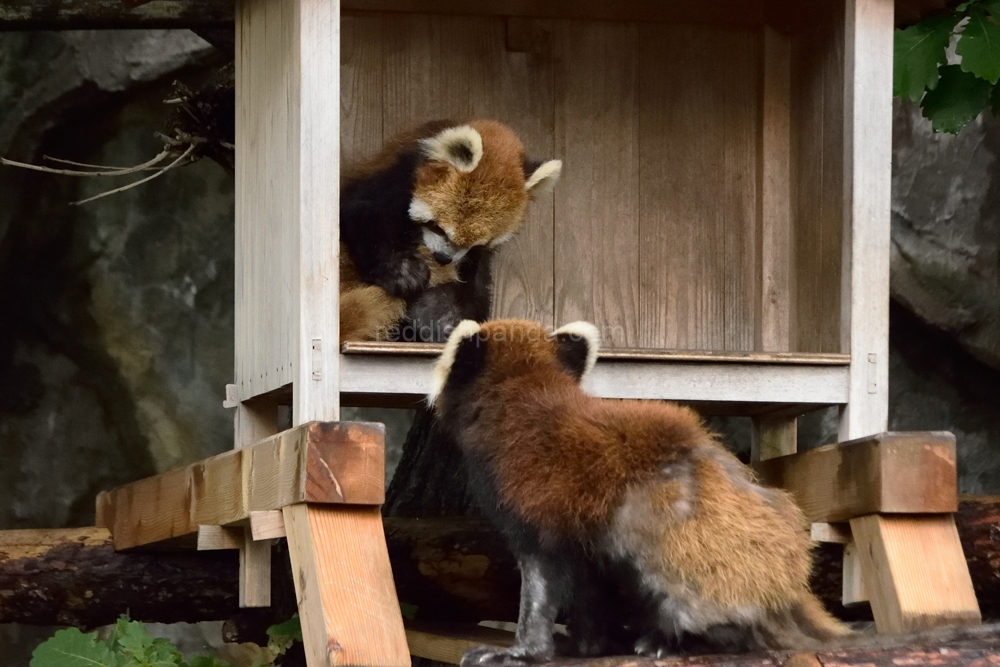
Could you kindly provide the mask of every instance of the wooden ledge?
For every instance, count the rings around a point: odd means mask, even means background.
[[[198,532],[199,525],[230,525],[248,520],[252,511],[280,510],[286,506],[302,502],[377,505],[384,503],[384,428],[383,424],[356,422],[312,422],[283,432],[254,445],[222,454],[196,463],[99,494],[97,498],[97,525],[111,530],[116,550],[146,545]]]
[[[852,441],[828,445],[809,451],[755,463],[754,468],[763,483],[790,491],[811,522],[836,522],[873,514],[953,513],[958,505],[955,436],[948,432],[888,432]]]
[[[699,350],[662,350],[642,348],[612,348],[601,350],[598,355],[598,360],[634,361],[689,362],[722,362],[729,363],[848,366],[851,359],[849,354],[777,352],[742,352]],[[443,350],[444,344],[438,343],[359,341],[348,341],[341,344],[341,353],[349,355],[381,355],[411,357],[438,357]]]

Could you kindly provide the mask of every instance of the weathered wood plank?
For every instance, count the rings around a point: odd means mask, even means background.
[[[953,517],[949,515],[927,516],[886,516],[870,515],[851,519],[851,527],[864,584],[861,595],[870,601],[877,628],[881,632],[908,632],[945,625],[973,625],[981,623],[981,615]]]
[[[512,632],[474,625],[449,626],[417,625],[406,629],[407,644],[411,655],[450,664],[460,664],[462,656],[469,648],[484,645],[500,647],[508,647],[513,644],[514,636]]]
[[[253,510],[279,510],[288,505],[301,502],[379,505],[384,501],[384,426],[380,424],[314,422],[284,432],[255,445],[219,455],[192,465],[99,494],[97,500],[97,523],[111,530],[116,548],[123,549],[144,545],[196,532],[199,525],[225,525],[247,520]]]
[[[332,507],[298,504],[283,509],[307,660],[310,665],[328,667],[339,665],[364,665],[372,667],[409,667],[410,659],[383,532],[379,507]]]
[[[878,513],[950,513],[957,509],[957,479],[954,436],[946,432],[888,432],[857,440],[824,446],[810,451],[756,463],[753,468],[764,483],[783,488],[792,493],[810,521],[843,521],[859,516]]]

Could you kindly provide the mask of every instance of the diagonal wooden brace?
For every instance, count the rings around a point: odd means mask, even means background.
[[[753,464],[763,482],[789,490],[811,522],[850,522],[851,536],[845,561],[844,603],[870,601],[878,630],[882,632],[904,632],[942,625],[979,624],[981,616],[952,514],[958,507],[955,438],[947,432],[890,432]]]

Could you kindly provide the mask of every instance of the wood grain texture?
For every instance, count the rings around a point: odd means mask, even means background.
[[[760,259],[756,349],[762,351],[790,351],[791,280],[792,250],[790,184],[790,144],[791,46],[789,37],[765,25],[760,42],[762,51],[761,58],[760,90],[761,102],[758,168],[758,255]]]
[[[605,348],[598,351],[598,360],[685,362],[714,361],[754,364],[815,365],[846,366],[850,364],[850,355],[832,353],[756,352],[632,348]],[[426,343],[360,341],[347,341],[342,344],[342,352],[347,355],[382,355],[424,357],[438,357],[444,349],[444,343]]]
[[[753,418],[751,432],[751,461],[755,462],[793,454],[797,451],[797,417],[758,416]]]
[[[851,519],[851,525],[865,584],[879,632],[906,632],[943,625],[966,624],[980,624],[981,617],[953,516],[895,517],[871,515]]]
[[[249,522],[251,534],[254,540],[267,540],[283,538],[286,534],[282,512],[279,510],[269,510],[265,511],[250,511]]]
[[[307,660],[310,666],[366,665],[372,667],[409,667],[410,659],[383,532],[380,513],[377,507],[343,507],[335,508],[298,504],[283,509]]]
[[[640,29],[641,101],[639,114],[640,150],[640,347],[733,350],[753,350],[757,274],[756,241],[758,36],[755,32],[712,27],[643,25]]]
[[[885,430],[888,418],[888,336],[892,119],[893,0],[845,0],[846,8],[844,135],[844,223],[851,231],[843,248],[841,350],[852,353],[851,395],[849,405],[842,411],[839,434],[843,440]]]
[[[241,538],[242,544],[239,550],[239,592],[238,599],[240,608],[252,608],[269,607],[271,603],[271,541],[254,541],[249,529],[243,529]]]
[[[584,383],[584,389],[595,395],[610,398],[662,399],[704,403],[701,407],[712,413],[712,405],[738,404],[745,411],[729,413],[750,415],[762,412],[774,412],[786,404],[795,408],[790,416],[804,413],[821,406],[841,404],[845,401],[848,378],[846,369],[839,365],[744,363],[711,360],[689,361],[673,364],[655,360],[600,360]],[[341,363],[343,391],[358,394],[377,394],[398,398],[404,396],[419,400],[427,395],[434,359],[411,356],[385,355],[344,355]]]
[[[823,446],[809,451],[756,463],[753,468],[765,484],[786,489],[793,494],[809,521],[843,521],[854,517],[877,513],[951,513],[957,508],[957,479],[954,436],[946,432],[888,432],[859,440]]]
[[[200,525],[197,531],[197,551],[237,550],[243,547],[243,528],[238,526]]]
[[[844,546],[843,561],[843,577],[841,601],[844,606],[870,601],[857,546],[852,539]]]
[[[639,312],[639,145],[639,29],[635,24],[573,23],[560,23],[555,33],[554,58],[556,65],[556,152],[566,166],[555,192],[555,322],[562,324],[582,319],[596,324],[602,333],[602,347],[635,347],[638,342]]]
[[[844,30],[841,1],[819,4],[818,17],[795,32],[791,38],[790,176],[791,220],[794,244],[792,249],[793,273],[791,280],[795,290],[791,316],[793,350],[814,352],[842,352],[840,334],[841,312],[840,286],[843,259],[844,209],[843,179],[845,152],[843,140],[844,56]]]
[[[338,423],[312,423],[291,429],[253,446],[227,452],[183,468],[100,493],[97,498],[97,523],[110,530],[119,549],[144,545],[196,532],[200,525],[224,525],[245,521],[254,510],[278,510],[287,505],[300,502],[380,504],[384,501],[384,426],[380,424],[342,422]]]
[[[242,0],[237,3],[236,132],[239,146],[236,169],[237,214],[236,383],[244,400],[294,382],[293,423],[338,418],[338,345],[337,334],[338,247],[339,145],[339,114],[328,111],[339,108],[340,35],[339,3],[304,0],[281,2]]]

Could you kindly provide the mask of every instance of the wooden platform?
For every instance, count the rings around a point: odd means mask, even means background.
[[[588,391],[601,397],[636,399],[670,399],[693,405],[705,414],[770,415],[795,416],[826,406],[846,403],[848,399],[850,355],[829,353],[743,352],[619,348],[601,350],[597,364],[584,384]],[[342,344],[340,361],[342,401],[344,405],[366,406],[411,407],[420,403],[426,395],[432,374],[431,369],[444,345],[431,343],[347,342]]]

